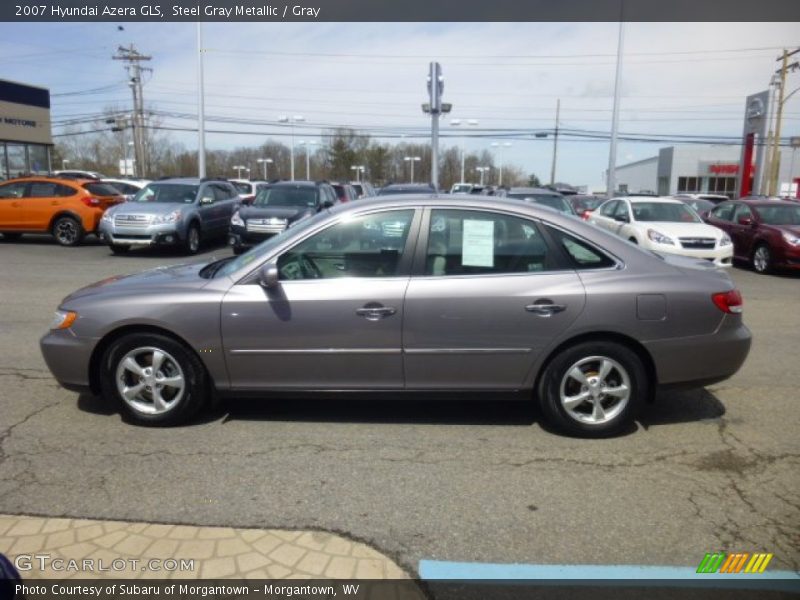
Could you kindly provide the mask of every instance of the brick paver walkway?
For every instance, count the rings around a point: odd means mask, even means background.
[[[188,578],[192,579],[233,578],[320,578],[405,579],[410,576],[390,559],[366,545],[324,532],[205,527],[78,519],[0,515],[0,552],[22,567],[22,578]],[[181,565],[181,559],[194,563]]]

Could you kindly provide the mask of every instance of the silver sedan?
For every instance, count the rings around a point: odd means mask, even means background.
[[[100,281],[65,298],[40,346],[54,377],[67,389],[90,390],[119,405],[125,417],[138,424],[165,425],[188,421],[211,397],[358,392],[380,395],[483,393],[490,396],[510,393],[539,404],[546,420],[565,433],[590,437],[611,436],[629,427],[637,411],[659,386],[703,386],[728,378],[738,370],[748,354],[752,335],[742,322],[742,299],[728,275],[706,261],[654,254],[578,220],[537,205],[483,197],[402,196],[361,201],[326,210],[243,254],[209,263],[166,267]]]

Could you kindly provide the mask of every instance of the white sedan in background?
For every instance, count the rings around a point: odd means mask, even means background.
[[[669,198],[646,196],[632,196],[621,198],[613,198],[605,202],[589,215],[588,221],[645,248],[658,252],[708,260],[721,267],[732,266],[733,247],[730,237],[721,229],[704,223],[695,211],[681,201]]]

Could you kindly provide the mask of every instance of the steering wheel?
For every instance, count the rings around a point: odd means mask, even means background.
[[[298,257],[298,262],[303,274],[304,278],[308,279],[317,278],[322,278],[322,273],[313,261],[306,254],[300,254]]]

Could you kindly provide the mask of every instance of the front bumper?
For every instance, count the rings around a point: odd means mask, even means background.
[[[242,227],[231,227],[228,237],[228,242],[230,246],[238,248],[248,248],[259,244],[268,239],[278,234],[280,232],[273,232],[267,233],[247,231]]]
[[[713,263],[716,267],[732,267],[733,261],[733,247],[731,243],[725,246],[715,246],[714,248],[702,249],[685,248],[679,245],[675,246],[654,243],[649,241],[643,247],[654,251],[666,254],[672,254],[685,257],[706,260]]]
[[[70,329],[65,330],[51,330],[40,339],[40,346],[45,362],[58,383],[67,389],[74,391],[87,391],[91,388],[90,381],[90,363],[92,354],[100,338],[84,338],[76,336]]]
[[[784,245],[782,248],[776,249],[773,253],[773,262],[776,267],[790,269],[800,269],[800,247]]]
[[[141,246],[164,245],[173,245],[183,242],[184,236],[178,227],[176,223],[151,224],[144,227],[127,227],[118,225],[113,222],[101,221],[98,232],[102,239],[111,245]]]

